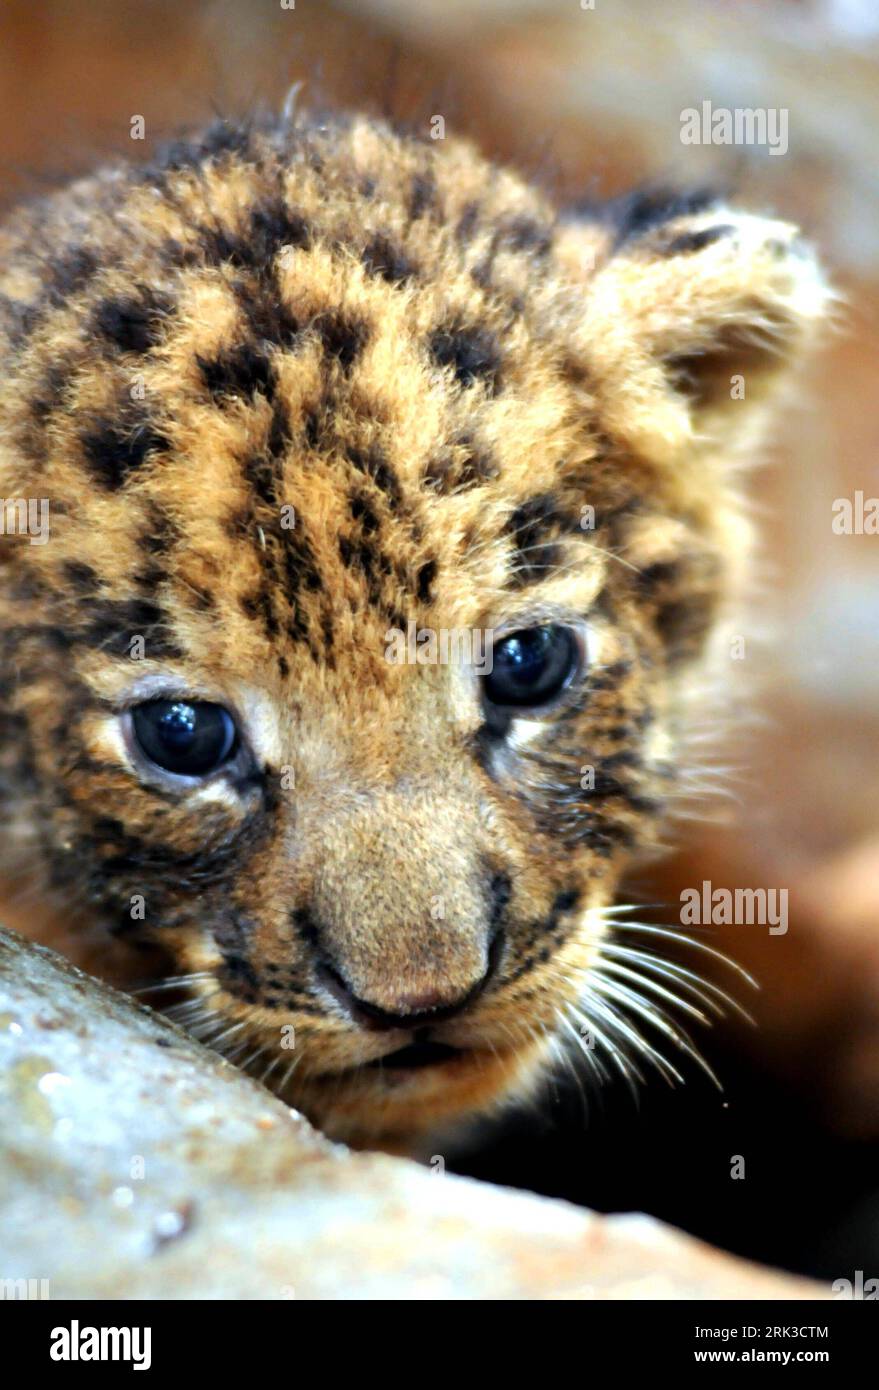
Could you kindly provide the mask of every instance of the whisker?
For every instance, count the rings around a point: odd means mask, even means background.
[[[644,1076],[634,1059],[619,1047],[613,1039],[614,1025],[615,1020],[609,1014],[603,1003],[594,996],[589,988],[584,991],[583,1004],[586,1013],[575,1010],[577,1019],[603,1046],[619,1071],[637,1102],[638,1096],[636,1082],[641,1085],[645,1084]],[[611,1037],[596,1024],[592,1016],[593,1012],[598,1014],[611,1030]]]
[[[683,1078],[678,1071],[658,1049],[612,1005],[607,990],[590,988],[587,995],[587,1007],[597,1011],[612,1032],[621,1033],[635,1050],[636,1054],[651,1062],[663,1077],[668,1084],[683,1083]],[[596,978],[593,970],[592,975],[596,987],[600,986],[602,982]],[[639,1080],[643,1083],[643,1075],[639,1075]]]
[[[636,982],[659,997],[674,1005],[707,1026],[711,1021],[708,1014],[680,996],[676,995],[644,973],[639,973],[614,961],[606,960],[596,973],[605,979],[608,975]]]
[[[268,1065],[259,1078],[261,1085],[266,1086],[269,1077],[282,1060],[282,1054],[278,1043],[279,1050],[276,1057],[270,1061]]]
[[[268,1047],[268,1043],[263,1043],[243,1060],[239,1065],[242,1070],[249,1072],[250,1068],[264,1055]]]
[[[579,1052],[583,1055],[592,1071],[601,1083],[606,1083],[609,1078],[607,1073],[594,1053],[587,1043],[568,1014],[561,1014],[559,1019],[575,1041]]]
[[[140,985],[129,992],[138,996],[145,994],[161,992],[184,988],[200,981],[214,979],[213,972],[209,971],[200,971],[185,975],[165,977],[162,981]]]
[[[737,962],[730,956],[687,933],[666,927],[639,922],[622,922],[608,916],[603,918],[605,925],[616,929],[648,933],[676,941],[712,956],[728,968],[734,971],[752,987],[759,990],[758,982]]]
[[[685,1031],[679,1028],[655,1005],[638,992],[602,975],[600,971],[595,971],[596,987],[604,997],[625,1005],[640,1017],[660,1031],[703,1069],[718,1089],[722,1088],[717,1076]],[[683,1078],[663,1054],[655,1053],[660,1057],[679,1083],[683,1085]]]
[[[213,1049],[225,1054],[222,1045],[227,1038],[234,1037],[248,1026],[245,1021],[238,1021],[219,1034],[211,1037],[210,1045]]]
[[[640,951],[630,946],[613,942],[603,942],[600,947],[601,957],[610,956],[638,963],[646,974],[656,974],[667,978],[696,997],[718,1018],[724,1017],[724,1006],[734,1011],[751,1024],[755,1023],[753,1017],[734,997],[711,980],[696,974],[680,963],[645,951]]]

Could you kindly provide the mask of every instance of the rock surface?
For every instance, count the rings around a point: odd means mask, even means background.
[[[301,1117],[161,1017],[76,970],[55,954],[0,928],[0,1280],[47,1280],[51,1298],[340,1298],[403,1299],[814,1298],[828,1295],[821,1286],[775,1274],[723,1255],[645,1217],[602,1217],[565,1204],[491,1187],[386,1156],[353,1154],[322,1139]]]

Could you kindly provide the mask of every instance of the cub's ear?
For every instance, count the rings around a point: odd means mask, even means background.
[[[812,252],[791,224],[737,211],[701,195],[679,198],[648,195],[612,205],[612,216],[567,225],[569,263],[576,263],[576,236],[593,256],[593,270],[586,280],[579,339],[589,379],[594,382],[607,428],[655,461],[680,466],[683,453],[735,453],[752,448],[765,412],[761,409],[827,317],[834,299]]]

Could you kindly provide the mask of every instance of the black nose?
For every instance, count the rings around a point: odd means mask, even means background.
[[[393,1012],[355,994],[339,971],[325,960],[317,966],[317,980],[346,1011],[355,1022],[372,1031],[413,1030],[441,1023],[456,1016],[469,1006],[484,989],[495,971],[501,950],[501,936],[498,932],[489,948],[487,969],[483,977],[463,995],[450,1001],[438,993],[412,1001],[412,1007],[398,1012]]]

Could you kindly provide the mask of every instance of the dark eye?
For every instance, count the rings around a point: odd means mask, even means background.
[[[484,679],[484,692],[491,704],[499,706],[534,707],[547,703],[564,688],[579,664],[579,643],[571,628],[558,625],[550,625],[513,632],[495,644],[492,650],[492,670]]]
[[[135,736],[142,751],[150,761],[167,771],[184,776],[204,776],[221,766],[235,750],[238,742],[236,726],[230,714],[217,704],[154,700],[135,707],[132,711],[132,723]]]

